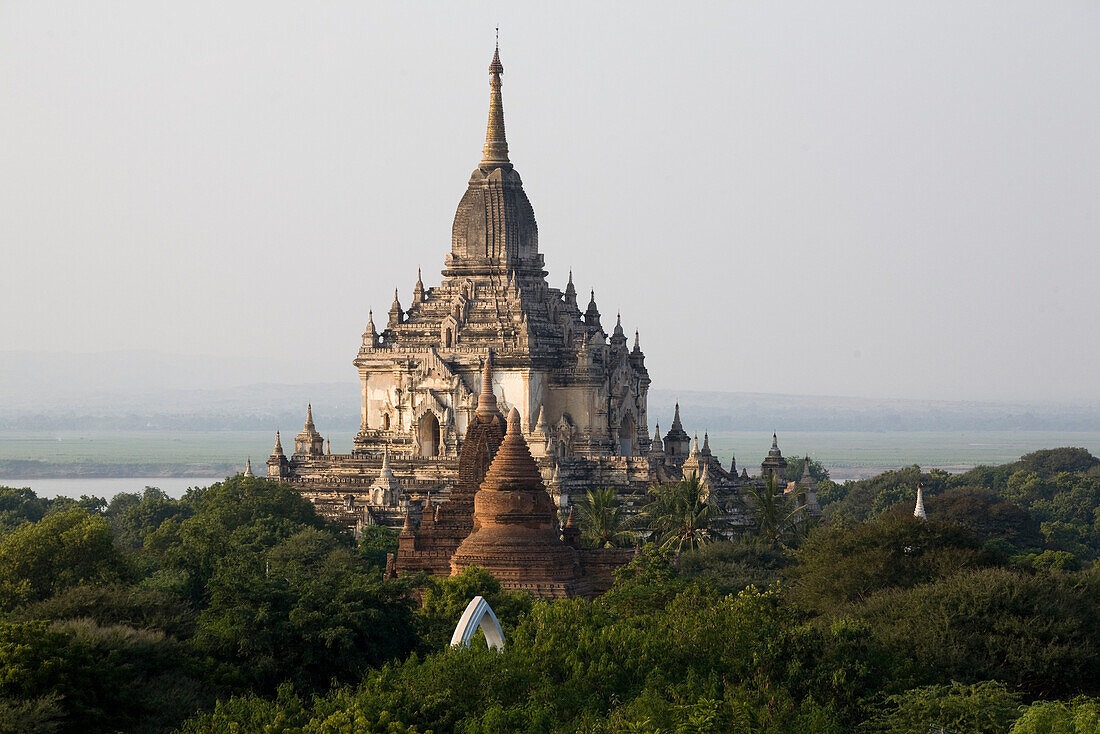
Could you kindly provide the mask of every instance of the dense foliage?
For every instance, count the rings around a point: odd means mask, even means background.
[[[1079,567],[1081,562],[1100,558],[1100,460],[1078,447],[1031,452],[1014,463],[993,467],[981,466],[957,476],[936,470],[923,474],[918,467],[886,472],[874,478],[839,485],[826,481],[818,496],[827,517],[833,520],[863,521],[889,513],[911,514],[917,481],[923,485],[926,510],[930,520],[962,525],[984,542],[988,541],[1019,564],[1044,567]]]
[[[774,491],[746,495],[743,511],[755,521],[751,530],[728,541],[699,484],[688,482],[653,489],[639,519],[627,520],[611,497],[590,496],[580,524],[590,545],[642,544],[642,551],[600,599],[545,602],[502,589],[492,576],[476,567],[455,578],[382,580],[386,554],[396,547],[393,532],[371,528],[358,541],[327,523],[292,489],[266,480],[236,477],[176,500],[155,489],[112,499],[47,500],[27,490],[0,488],[0,732],[482,732],[930,732],[1096,732],[1100,722],[1100,568],[1096,566],[1099,462],[1081,450],[1059,449],[954,476],[911,468],[840,486],[823,479],[819,498],[830,521],[817,527]],[[454,624],[472,595],[486,596],[504,625],[505,651],[447,648]],[[911,517],[916,481],[924,485],[928,523]]]

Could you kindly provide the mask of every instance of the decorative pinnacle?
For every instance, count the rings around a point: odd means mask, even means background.
[[[276,439],[275,446],[273,450],[273,455],[280,456],[278,455],[283,455],[283,450],[281,444],[280,432],[278,430],[276,433]]]
[[[305,425],[307,429],[315,427],[314,422],[312,416],[311,404],[307,402],[307,415]]]
[[[773,434],[772,449],[776,449],[778,448],[777,443],[777,436],[775,432],[773,432]]]
[[[492,388],[492,368],[491,364],[492,356],[491,350],[486,357],[483,367],[482,382],[481,392],[478,398],[476,411],[479,415],[488,416],[498,412],[497,404],[497,400]]]
[[[480,168],[487,171],[497,168],[512,168],[508,156],[508,148],[506,139],[501,91],[501,77],[505,71],[499,57],[499,39],[495,48],[493,57],[489,67],[490,79],[490,98],[489,113],[486,136]]]

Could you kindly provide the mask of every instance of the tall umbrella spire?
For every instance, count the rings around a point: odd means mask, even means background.
[[[501,77],[504,71],[499,55],[499,26],[497,32],[497,42],[492,60],[489,67],[490,79],[490,103],[486,137],[480,168],[487,171],[497,168],[511,168],[506,139],[501,89]]]

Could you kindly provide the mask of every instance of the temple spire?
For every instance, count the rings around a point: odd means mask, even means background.
[[[492,366],[491,368],[492,355],[491,350],[486,357],[483,367],[481,394],[478,396],[476,412],[480,415],[491,415],[498,412],[497,399],[492,388]]]
[[[922,520],[927,520],[927,517],[923,501],[923,491],[920,483],[918,481],[917,488],[917,494],[916,503],[913,516]]]
[[[307,429],[316,428],[313,420],[312,413],[311,403],[307,403],[307,414],[305,424],[305,428]]]
[[[486,137],[480,168],[487,171],[497,168],[512,168],[508,155],[508,148],[506,140],[501,89],[502,84],[501,80],[504,70],[499,55],[499,38],[489,67],[490,79],[490,97],[489,112]]]

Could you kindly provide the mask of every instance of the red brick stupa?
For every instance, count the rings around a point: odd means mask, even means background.
[[[420,514],[419,528],[413,526],[413,518],[406,512],[405,524],[400,533],[396,565],[397,574],[425,571],[438,576],[448,576],[451,572],[451,557],[464,539],[475,529],[474,506],[475,496],[505,435],[505,420],[499,409],[492,388],[491,354],[486,358],[483,368],[481,393],[478,398],[475,413],[470,422],[459,455],[458,482],[451,491],[449,501],[434,506],[429,498]]]
[[[451,559],[451,574],[459,574],[469,566],[476,565],[489,571],[508,589],[525,590],[544,598],[590,596],[592,592],[587,581],[582,579],[577,551],[561,541],[556,511],[521,432],[519,412],[513,408],[508,417],[507,432],[474,499],[473,532],[463,540]]]

